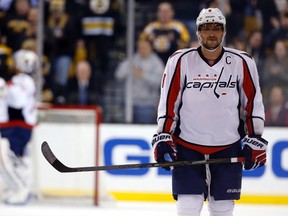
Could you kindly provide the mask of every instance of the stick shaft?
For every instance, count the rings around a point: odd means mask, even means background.
[[[245,160],[244,158],[240,157],[227,158],[211,159],[196,161],[176,161],[160,163],[155,163],[133,164],[124,164],[120,165],[102,166],[77,167],[68,167],[65,165],[58,159],[56,157],[50,148],[47,142],[45,141],[44,140],[41,147],[42,153],[45,158],[54,168],[60,172],[83,172],[94,171],[115,170],[124,169],[145,168],[164,167],[177,166],[181,166],[202,165],[207,164],[230,163],[235,163],[244,162]]]

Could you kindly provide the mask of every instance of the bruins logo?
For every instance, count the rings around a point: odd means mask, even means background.
[[[110,0],[90,0],[90,8],[94,13],[98,14],[102,14],[106,13],[109,9],[110,5]]]

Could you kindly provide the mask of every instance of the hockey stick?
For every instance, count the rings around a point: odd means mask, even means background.
[[[182,166],[201,165],[206,164],[227,163],[234,163],[243,162],[246,160],[245,159],[241,157],[225,158],[215,159],[211,159],[196,161],[180,161],[159,163],[155,163],[133,164],[114,165],[108,166],[102,166],[80,167],[69,167],[65,166],[62,162],[58,160],[50,148],[47,142],[45,140],[42,144],[41,149],[42,153],[45,158],[54,168],[60,172],[82,172],[93,171],[112,170],[123,169],[144,168],[163,167],[178,166]]]

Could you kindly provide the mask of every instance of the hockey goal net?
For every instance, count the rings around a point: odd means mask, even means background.
[[[82,198],[90,199],[95,205],[99,205],[99,193],[98,189],[99,179],[99,172],[79,173],[60,173],[51,166],[47,162],[42,155],[40,149],[43,141],[47,141],[57,157],[67,165],[73,167],[90,165],[95,166],[99,165],[99,130],[101,119],[101,112],[99,107],[95,106],[87,107],[65,106],[38,106],[38,120],[39,124],[34,128],[32,142],[32,151],[34,162],[35,189],[39,199],[43,200],[46,198],[65,198],[79,200]]]

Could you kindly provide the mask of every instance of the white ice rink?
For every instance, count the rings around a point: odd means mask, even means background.
[[[86,205],[72,204],[68,205],[60,203],[57,204],[53,203],[44,203],[31,204],[27,206],[12,206],[0,205],[0,216],[70,216],[176,216],[176,209],[175,203],[165,203],[135,202],[118,202],[114,204],[110,205],[106,205],[99,207],[95,207],[91,205]],[[288,205],[284,206],[276,205],[250,205],[236,204],[234,216],[253,216],[257,215],[262,216],[288,216]],[[205,204],[201,216],[208,216],[207,206]]]

